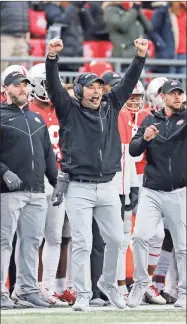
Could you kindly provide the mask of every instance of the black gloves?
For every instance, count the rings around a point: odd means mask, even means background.
[[[3,179],[7,186],[10,191],[16,190],[19,189],[22,182],[16,174],[9,170],[5,172],[3,176]]]
[[[134,209],[138,203],[139,193],[139,187],[132,187],[129,189],[131,189],[129,197],[130,199],[130,205],[125,205],[125,209],[126,211],[130,211]]]
[[[65,173],[64,173],[61,171],[60,170],[57,180],[57,184],[54,189],[51,199],[54,203],[53,202],[53,206],[59,206],[63,201],[64,194],[65,192],[66,194],[69,183],[69,174]]]

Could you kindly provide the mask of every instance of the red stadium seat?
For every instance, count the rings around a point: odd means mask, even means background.
[[[83,53],[84,57],[89,58],[99,57],[99,42],[97,41],[85,41],[83,45]]]
[[[99,57],[103,58],[107,57],[105,58],[111,57],[113,46],[112,42],[108,41],[100,41],[99,44]]]
[[[96,58],[100,57],[102,58],[109,57],[111,56],[111,52],[113,47],[112,43],[109,41],[85,41],[83,45],[83,49],[84,57],[89,58]]]
[[[28,53],[32,56],[36,56],[41,57],[45,56],[46,46],[46,40],[44,39],[36,39],[32,38],[34,39],[30,39],[29,43],[30,47],[30,52]],[[34,64],[40,63],[42,62],[34,62]]]
[[[150,9],[142,9],[143,14],[145,15],[148,20],[152,20],[152,17],[154,10]]]
[[[153,42],[149,40],[148,43],[148,54],[150,58],[154,58],[155,56],[155,46]]]
[[[125,9],[128,10],[131,8],[131,2],[123,2],[122,4]]]
[[[29,32],[30,30],[31,37],[40,38],[44,38],[46,37],[47,29],[47,25],[46,16],[44,11],[36,11],[32,9],[29,9],[29,13],[28,11],[29,17]]]
[[[86,58],[107,58],[111,56],[111,54],[113,46],[111,42],[109,41],[85,41],[83,45],[83,50],[85,59]],[[85,71],[90,71],[89,63],[85,63]]]
[[[148,54],[149,58],[155,58],[155,46],[153,42],[149,40],[148,43]],[[147,84],[148,86],[149,82],[153,79],[148,77],[147,77],[144,81],[146,86]],[[147,73],[151,73],[150,66],[149,69],[147,72]]]
[[[104,62],[99,62],[93,61],[88,64],[88,68],[87,72],[95,73],[100,77],[103,73],[111,71],[114,71],[113,67],[110,63]]]

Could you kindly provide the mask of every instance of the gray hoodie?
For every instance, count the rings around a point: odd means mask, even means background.
[[[136,51],[134,45],[134,40],[140,37],[144,37],[144,33],[149,33],[152,31],[152,27],[151,22],[147,20],[147,19],[143,14],[139,8],[133,7],[129,10],[125,10],[122,4],[113,2],[105,2],[103,5],[104,16],[104,20],[107,26],[109,33],[110,40],[112,41],[114,47],[113,48],[112,56],[120,58],[132,58]]]

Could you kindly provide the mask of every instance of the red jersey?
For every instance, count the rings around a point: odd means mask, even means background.
[[[45,109],[42,109],[32,102],[30,102],[29,105],[29,109],[34,112],[40,114],[40,115],[43,119],[48,129],[50,138],[54,153],[55,153],[57,160],[57,162],[61,161],[62,157],[59,144],[59,123],[56,114],[55,110],[53,107]]]
[[[177,50],[177,54],[186,54],[186,46],[187,48],[186,39],[187,35],[186,34],[186,9],[183,9],[179,16],[177,16],[178,29],[179,35],[179,41]]]
[[[0,92],[0,103],[2,103],[6,101],[6,98],[2,92]]]
[[[125,108],[120,111],[118,118],[118,128],[120,136],[121,142],[123,144],[128,144],[130,143],[132,138],[136,133],[139,127],[145,118],[146,117],[150,114],[150,111],[146,109],[143,109],[136,112],[131,112],[127,109]],[[146,163],[145,152],[143,155],[142,153],[142,157],[141,161],[137,162],[136,163],[136,168],[137,174],[143,174]]]

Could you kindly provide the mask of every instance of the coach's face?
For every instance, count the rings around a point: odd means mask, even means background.
[[[183,103],[184,95],[184,94],[181,90],[177,89],[172,91],[169,93],[161,95],[163,96],[163,99],[166,106],[172,109],[177,110],[181,108]]]
[[[100,105],[102,99],[103,91],[103,85],[99,82],[95,82],[88,86],[84,86],[83,89],[83,96],[84,100],[83,100],[87,107],[94,109],[98,109]]]
[[[22,106],[27,103],[29,95],[29,85],[27,81],[24,81],[16,85],[12,84],[8,85],[5,90],[8,101],[13,103],[14,104],[18,106]]]

